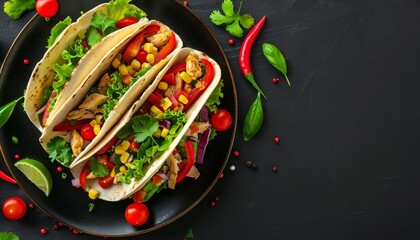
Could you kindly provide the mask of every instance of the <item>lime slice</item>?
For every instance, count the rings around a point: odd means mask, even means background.
[[[45,193],[46,196],[49,196],[50,193],[52,188],[52,178],[50,173],[46,166],[40,162],[36,160],[26,158],[16,162],[14,165],[33,183],[41,190]]]

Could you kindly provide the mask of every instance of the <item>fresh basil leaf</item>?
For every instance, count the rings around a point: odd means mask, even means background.
[[[264,117],[262,101],[261,100],[261,94],[258,92],[257,98],[255,99],[251,105],[245,118],[243,129],[243,136],[245,141],[248,141],[255,136],[261,127],[263,122]]]
[[[291,85],[287,75],[287,67],[286,60],[284,56],[278,47],[270,43],[262,43],[262,48],[264,55],[270,64],[282,73],[285,77],[287,81],[289,86]]]

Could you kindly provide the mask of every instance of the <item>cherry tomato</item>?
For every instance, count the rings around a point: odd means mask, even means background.
[[[13,220],[17,220],[21,218],[25,215],[26,211],[26,204],[24,200],[18,197],[11,197],[7,199],[3,202],[2,209],[3,213],[8,219]]]
[[[57,12],[59,7],[58,2],[57,0],[37,0],[35,6],[37,11],[39,15],[45,18],[50,18],[54,16]]]
[[[89,123],[84,125],[83,125],[80,131],[80,133],[83,139],[88,141],[92,141],[96,136],[96,134],[94,132],[94,128]]]
[[[139,51],[136,58],[137,58],[138,61],[142,63],[147,62],[146,58],[148,54],[145,50],[143,50],[143,49]]]
[[[232,123],[232,118],[230,113],[227,110],[223,109],[219,109],[215,112],[217,113],[212,114],[210,120],[212,126],[218,131],[223,131],[228,130]]]
[[[136,23],[140,20],[139,19],[134,17],[126,17],[120,20],[116,23],[117,28],[119,28],[120,29]]]
[[[140,147],[140,144],[137,142],[134,141],[130,143],[129,148],[130,150],[134,152],[138,152]]]
[[[114,178],[108,175],[109,176],[101,177],[103,178],[98,178],[98,184],[104,189],[108,188],[109,187],[113,184]]]
[[[128,205],[125,211],[125,217],[128,223],[134,226],[139,226],[143,224],[148,220],[149,216],[149,211],[147,207],[147,206],[142,203],[130,203],[132,204]]]

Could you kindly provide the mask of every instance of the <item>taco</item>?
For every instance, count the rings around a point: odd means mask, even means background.
[[[174,150],[180,146],[188,151],[189,164],[191,164],[191,141],[183,141],[184,135],[192,134],[191,126],[209,97],[220,81],[221,71],[217,63],[202,52],[188,48],[179,50],[141,96],[126,113],[118,124],[92,150],[70,166],[71,171],[75,178],[78,179],[82,188],[89,192],[89,197],[94,198],[98,197],[107,201],[118,201],[129,197],[134,193],[143,188],[155,174],[165,174],[172,183],[176,183],[178,173],[176,163],[174,166]],[[194,126],[194,132],[198,131],[199,126]],[[178,154],[180,163],[183,154]],[[173,166],[162,170],[168,164]]]
[[[121,41],[137,29],[147,21],[146,14],[140,9],[133,5],[129,4],[130,0],[113,0],[108,3],[102,4],[83,14],[78,18],[76,22],[72,23],[70,16],[58,23],[51,31],[51,35],[48,41],[48,49],[41,60],[37,64],[34,69],[28,83],[25,95],[24,108],[31,122],[42,132],[44,128],[51,122],[51,118],[59,112],[62,105],[67,101],[68,97],[80,83],[102,59],[112,46],[110,44]],[[127,24],[127,19],[131,20],[132,25]]]
[[[81,157],[96,145],[119,120],[122,116],[133,103],[144,91],[173,55],[175,50],[182,48],[182,40],[169,27],[158,21],[152,20],[144,24],[131,35],[126,37],[123,41],[114,44],[112,50],[108,51],[98,64],[92,71],[88,77],[81,81],[73,93],[69,96],[69,100],[62,105],[59,113],[52,117],[51,122],[44,130],[40,138],[40,143],[48,153],[52,161],[57,160],[63,165],[68,167],[76,159]]]

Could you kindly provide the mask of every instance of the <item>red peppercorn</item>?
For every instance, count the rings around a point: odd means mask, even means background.
[[[219,197],[216,197],[215,200],[218,201],[219,199]]]
[[[57,167],[57,172],[62,172],[62,167],[60,166]]]
[[[272,79],[272,81],[274,84],[278,84],[277,83],[279,80],[280,79],[276,77]]]
[[[231,46],[235,44],[235,41],[233,39],[229,39],[228,42],[229,45]]]
[[[44,235],[47,233],[47,229],[46,228],[42,228],[40,231],[41,234]]]
[[[34,208],[34,204],[32,203],[30,203],[29,206],[29,208],[33,209]]]
[[[55,230],[59,229],[58,223],[57,225],[56,223],[53,227],[53,230]]]
[[[216,202],[215,201],[211,201],[210,204],[210,206],[214,207],[216,204]]]
[[[222,179],[224,177],[224,173],[223,172],[219,175],[219,179]]]
[[[239,156],[239,151],[235,150],[233,153],[234,156],[237,157]]]
[[[20,155],[19,154],[15,154],[14,157],[15,159],[19,159],[20,157]]]
[[[24,59],[23,62],[26,66],[27,65],[29,64],[29,60],[28,59]]]
[[[273,166],[272,168],[272,172],[277,173],[278,171],[278,167],[277,166]]]
[[[274,138],[275,143],[279,143],[280,141],[281,140],[277,137]]]
[[[59,227],[63,227],[61,226],[65,225],[61,222],[58,223]]]
[[[78,230],[74,229],[72,231],[74,235],[77,235],[79,233]]]

